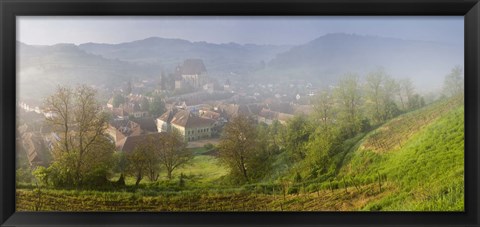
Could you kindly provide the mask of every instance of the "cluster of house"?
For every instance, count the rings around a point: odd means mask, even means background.
[[[108,132],[115,143],[118,150],[124,150],[124,147],[133,147],[125,144],[133,141],[129,141],[129,137],[135,137],[135,141],[141,141],[142,137],[146,139],[149,134],[158,133],[167,133],[175,130],[180,133],[186,142],[201,140],[219,136],[223,128],[231,119],[240,115],[246,115],[251,117],[260,123],[272,124],[275,120],[284,124],[295,115],[294,114],[303,111],[310,111],[309,109],[294,107],[287,105],[289,114],[273,110],[264,104],[232,104],[217,102],[216,105],[203,104],[191,106],[182,105],[172,106],[162,115],[155,119],[149,116],[141,117],[131,117],[127,118],[123,115],[116,115],[113,113],[114,119],[109,123]],[[282,108],[282,106],[271,105],[274,109]]]
[[[110,98],[108,102],[107,101],[107,106],[108,110],[118,118],[125,119],[131,116],[135,118],[140,118],[148,116],[148,107],[144,106],[145,100],[150,101],[150,97],[139,95],[130,94],[124,98],[124,102],[120,103],[118,107],[114,107],[114,97]]]
[[[52,135],[51,130],[47,125],[40,123],[44,121],[45,117],[42,111],[37,111],[33,110],[27,111],[23,108],[19,108],[16,114],[17,114],[18,124],[16,136],[16,152],[26,156],[26,162],[31,166],[44,166],[49,162],[51,155],[50,157],[49,137]]]
[[[289,100],[280,102],[278,98],[269,98],[259,99],[254,96],[250,96],[241,92],[234,92],[228,79],[223,88],[220,88],[208,78],[206,67],[201,59],[187,59],[173,72],[174,85],[168,85],[177,89],[192,89],[190,93],[164,98],[166,112],[158,117],[151,116],[145,103],[152,102],[152,97],[131,93],[131,86],[127,95],[122,95],[122,103],[114,103],[114,96],[108,101],[104,110],[111,113],[112,118],[108,125],[107,133],[118,151],[130,152],[140,144],[144,143],[149,137],[175,130],[181,134],[185,142],[197,141],[219,136],[223,128],[231,119],[240,115],[246,115],[253,118],[259,123],[272,124],[275,120],[284,124],[296,114],[309,114],[312,110],[312,105],[295,104]],[[54,133],[44,133],[42,143],[41,136],[30,134],[25,130],[21,135],[22,149],[26,150],[31,165],[37,165],[42,163],[38,150],[47,147],[47,150],[58,139]],[[19,104],[20,109],[26,112],[37,113],[46,117],[52,116],[39,108],[40,104],[35,102],[22,100]]]
[[[47,148],[41,133],[35,133],[34,131],[30,130],[28,124],[24,124],[18,127],[18,133],[16,141],[17,145],[17,152],[22,152],[26,154],[26,158],[30,166],[38,166],[46,164],[46,156]]]
[[[26,99],[24,100],[20,100],[18,103],[18,107],[24,111],[28,112],[32,112],[43,115],[46,117],[52,117],[53,115],[53,113],[45,110],[46,109],[41,108],[41,104],[42,105],[40,101],[32,99]]]

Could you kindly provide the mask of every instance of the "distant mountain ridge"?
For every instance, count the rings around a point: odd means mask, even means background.
[[[207,66],[208,70],[214,74],[227,74],[231,72],[238,74],[250,73],[262,66],[263,62],[270,60],[278,53],[288,50],[291,46],[258,45],[254,44],[246,44],[242,45],[236,43],[218,44],[203,42],[191,42],[187,40],[179,39],[171,39],[156,37],[151,37],[146,39],[116,44],[108,44],[90,43],[80,44],[79,48],[89,53],[100,55],[106,58],[117,59],[131,62],[153,64],[159,64],[168,71],[171,70],[185,59],[190,58],[198,58],[203,60]]]
[[[82,50],[77,46],[73,44],[58,44],[50,46],[44,46],[28,45],[23,43],[17,42],[17,52],[20,58],[17,64],[18,72],[19,90],[21,96],[34,97],[41,97],[52,92],[57,84],[74,85],[86,83],[87,84],[101,86],[108,84],[112,86],[118,86],[133,76],[142,77],[148,76],[159,71],[159,68],[145,67],[135,64],[115,59],[108,59],[101,56],[88,53]]]
[[[342,74],[349,72],[359,73],[361,76],[372,70],[382,67],[395,78],[410,77],[422,89],[438,89],[443,82],[444,77],[454,65],[463,65],[463,48],[447,44],[340,33],[321,36],[302,45],[286,46],[229,43],[219,44],[203,42],[192,42],[187,40],[152,37],[141,40],[116,44],[86,43],[78,45],[70,44],[58,44],[50,46],[29,45],[17,42],[20,59],[18,63],[21,89],[34,96],[43,94],[57,83],[87,83],[114,87],[133,77],[146,79],[158,78],[162,72],[169,73],[186,59],[191,58],[203,59],[209,75],[223,81],[228,77],[247,82],[268,82],[286,79],[295,79],[308,80],[315,84],[326,85],[335,83]]]
[[[416,41],[374,36],[367,36],[339,33],[323,35],[307,43],[293,47],[289,50],[279,54],[268,63],[267,75],[269,71],[276,72],[274,76],[294,77],[306,79],[321,78],[328,84],[333,83],[339,75],[349,72],[364,74],[381,67],[396,78],[410,77],[420,85],[426,87],[430,85],[437,87],[443,82],[443,77],[456,65],[463,65],[463,48],[458,46],[424,41]]]

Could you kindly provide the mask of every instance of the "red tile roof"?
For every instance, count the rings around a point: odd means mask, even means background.
[[[176,125],[179,126],[187,128],[193,128],[210,126],[216,121],[209,119],[205,118],[196,116],[189,111],[183,110],[181,110],[176,113],[174,117],[172,118],[171,123]]]
[[[117,150],[125,152],[131,152],[138,146],[142,144],[145,144],[149,139],[153,139],[155,141],[159,141],[158,139],[165,134],[167,134],[164,132],[160,132],[158,133],[144,134],[142,135],[130,136],[123,139],[117,144]]]

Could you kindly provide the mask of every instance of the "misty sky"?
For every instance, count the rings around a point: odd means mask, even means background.
[[[440,16],[436,17],[424,16],[393,16],[348,17],[344,16],[276,17],[252,17],[188,16],[126,17],[116,17],[106,16],[102,17],[66,16],[18,16],[17,21],[17,40],[28,44],[49,45],[60,43],[71,43],[78,44],[90,42],[105,43],[119,43],[143,39],[154,36],[168,38],[179,38],[194,41],[204,41],[214,43],[223,43],[234,42],[243,44],[247,43],[264,44],[302,44],[328,33],[350,33],[415,40],[431,41],[459,45],[463,45],[464,39],[464,18],[460,16]]]

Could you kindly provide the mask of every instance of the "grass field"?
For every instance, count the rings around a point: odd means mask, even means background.
[[[346,161],[340,173],[341,177],[361,179],[366,182],[381,179],[381,183],[391,183],[400,189],[398,193],[392,194],[363,208],[374,210],[447,210],[463,211],[464,207],[464,107],[460,104],[460,100],[452,100],[448,102],[440,103],[435,106],[414,112],[386,124],[377,130],[383,133],[373,132],[366,136],[359,149],[346,157]],[[409,138],[401,139],[398,146],[390,146],[390,150],[374,149],[368,149],[376,146],[371,144],[374,136],[377,143],[383,143],[377,139],[387,132],[393,138]],[[391,130],[400,124],[404,127]],[[426,117],[428,113],[432,114],[430,118]]]
[[[291,211],[295,210],[312,211],[324,210],[339,211],[355,210],[366,205],[370,202],[387,196],[395,192],[394,188],[387,187],[381,191],[374,184],[362,186],[362,193],[356,192],[354,188],[330,190],[326,190],[315,192],[283,195],[282,193],[274,194],[254,193],[244,192],[240,190],[228,190],[218,191],[214,190],[173,193],[163,193],[159,192],[154,194],[140,190],[135,193],[125,192],[73,191],[42,189],[44,190],[28,189],[17,189],[17,211],[34,211],[38,210],[47,211],[76,211],[80,210],[85,211]]]
[[[173,182],[177,182],[181,174],[184,174],[185,178],[185,186],[186,188],[211,186],[216,184],[213,183],[223,176],[225,176],[228,172],[227,168],[214,156],[207,153],[211,151],[201,147],[197,148],[190,148],[194,154],[194,157],[189,163],[174,170],[172,180]],[[126,177],[125,182],[129,186],[135,185],[135,181],[136,181],[134,177]],[[161,171],[159,179],[160,182],[164,182],[167,180],[167,176],[166,171]],[[140,184],[144,186],[153,183],[148,178],[144,178]],[[119,175],[112,178],[112,180],[118,179]]]

